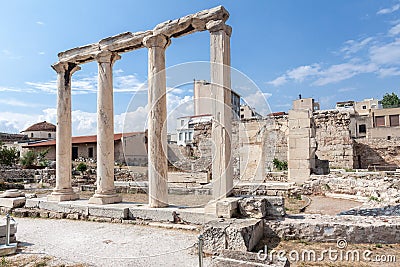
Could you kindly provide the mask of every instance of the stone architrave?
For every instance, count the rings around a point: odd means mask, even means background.
[[[97,110],[97,182],[96,180],[97,188],[94,195],[89,200],[89,204],[109,204],[123,201],[122,200],[121,196],[117,195],[114,184],[114,123],[113,100],[113,80],[112,67],[115,61],[121,58],[117,53],[104,50],[100,52],[95,56],[98,63],[98,87]]]
[[[71,114],[71,80],[72,74],[76,71],[81,69],[77,64],[64,62],[59,62],[51,66],[57,73],[57,83],[58,87],[57,100],[57,119],[56,142],[56,185],[52,193],[46,198],[50,201],[65,201],[78,199],[80,197],[72,190],[71,179],[72,151],[72,137]]]
[[[210,50],[212,98],[214,102],[212,112],[213,118],[212,127],[213,155],[212,168],[213,196],[214,200],[225,198],[229,196],[233,187],[233,172],[231,148],[232,126],[231,93],[230,53],[230,43],[231,27],[225,24],[223,20],[209,21],[205,27],[210,31]]]
[[[167,154],[166,121],[167,117],[166,104],[166,84],[165,61],[165,51],[171,40],[164,35],[161,34],[145,37],[143,43],[148,49],[148,103],[149,107],[148,124],[148,161],[149,193],[149,207],[163,207],[168,206],[167,163]]]

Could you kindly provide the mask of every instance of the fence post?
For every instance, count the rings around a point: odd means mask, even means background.
[[[9,246],[10,244],[10,233],[11,235],[10,231],[11,233],[10,229],[11,231],[10,219],[11,219],[9,214],[7,212],[6,217],[6,246]]]
[[[199,235],[198,240],[198,245],[199,261],[199,267],[203,267],[203,236],[201,235]]]

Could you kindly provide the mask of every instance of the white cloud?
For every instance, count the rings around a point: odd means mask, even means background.
[[[243,96],[243,100],[251,107],[255,109],[256,111],[262,115],[266,115],[272,112],[271,111],[271,110],[267,100],[272,95],[269,93],[264,93],[260,91],[257,91],[253,93],[246,96]]]
[[[357,89],[353,87],[345,87],[343,88],[338,89],[338,92],[347,92],[352,91]]]
[[[38,52],[39,55],[45,55],[45,52],[43,51]]]
[[[400,69],[396,68],[382,68],[378,70],[380,71],[379,72],[378,75],[383,78],[385,77],[392,76],[400,76]]]
[[[400,4],[397,4],[389,8],[385,8],[381,9],[377,12],[378,15],[389,14],[394,12],[400,9]]]
[[[280,76],[273,80],[266,83],[273,85],[274,86],[280,86],[287,83],[288,82],[286,76],[284,75],[282,76]]]
[[[314,65],[302,66],[298,67],[294,69],[290,70],[286,73],[287,77],[294,80],[295,81],[301,82],[306,78],[312,76],[314,76],[318,74],[320,70],[320,68],[319,64],[312,64]]]
[[[45,25],[45,23],[41,21],[37,21],[36,23],[37,25],[41,25],[41,26]]]
[[[135,75],[120,75],[124,71],[119,71],[113,76],[114,86],[114,93],[122,93],[126,92],[130,93],[139,91],[143,91],[147,90],[147,84],[139,81]],[[80,94],[84,94],[97,93],[97,80],[98,78],[96,74],[95,76],[85,77],[73,77],[72,82],[72,94],[75,95]],[[46,82],[26,82],[25,84],[31,87],[32,91],[49,93],[52,94],[57,94],[57,82],[58,81],[54,80]]]
[[[319,78],[313,82],[313,85],[321,86],[326,85],[332,83],[336,83],[353,77],[359,74],[366,73],[371,73],[377,70],[376,64],[362,64],[344,63],[342,64],[333,65],[319,73]]]
[[[21,101],[13,98],[2,98],[4,99],[0,99],[0,104],[11,106],[18,107],[37,107],[38,105],[34,103],[30,103]]]
[[[361,50],[374,40],[374,38],[372,37],[368,37],[361,40],[356,41],[354,40],[350,40],[346,41],[340,51],[344,53],[346,58],[360,51]]]
[[[393,42],[381,45],[376,45],[370,48],[370,55],[371,61],[377,64],[399,64],[400,56],[400,39],[397,39],[393,41]]]

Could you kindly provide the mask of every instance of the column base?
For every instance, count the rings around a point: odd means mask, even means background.
[[[217,214],[217,210],[216,203],[218,203],[214,200],[209,201],[207,204],[206,204],[204,208],[204,212],[205,214],[214,215],[216,216]]]
[[[102,205],[116,203],[122,202],[122,197],[116,194],[109,195],[95,194],[90,198],[88,203],[91,204],[97,204]]]
[[[79,199],[79,195],[72,190],[56,190],[56,189],[51,193],[52,194],[47,196],[47,200],[49,201],[53,201],[57,202],[66,201],[76,200]]]

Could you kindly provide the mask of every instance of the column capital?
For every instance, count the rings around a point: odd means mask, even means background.
[[[214,32],[223,31],[229,36],[231,36],[232,31],[232,27],[228,25],[227,26],[223,20],[212,20],[214,21],[209,21],[206,25],[206,29],[210,31],[208,32]]]
[[[75,71],[77,71],[81,69],[80,66],[74,63],[68,62],[64,62],[60,61],[50,66],[58,73],[67,72],[68,72],[72,75]]]
[[[158,35],[154,35],[148,36],[143,39],[143,43],[147,48],[156,47],[167,48],[170,44],[171,43],[170,38],[162,34],[156,34]]]
[[[121,59],[121,57],[118,53],[109,51],[110,50],[102,50],[96,54],[95,57],[96,61],[99,63],[110,63],[112,64],[117,60]]]

